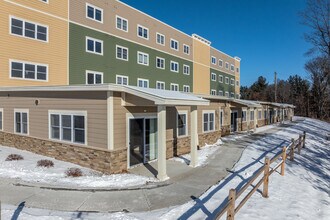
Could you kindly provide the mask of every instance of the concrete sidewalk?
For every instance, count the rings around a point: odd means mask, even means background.
[[[232,168],[239,159],[245,147],[254,142],[282,128],[276,127],[265,132],[246,136],[238,140],[231,143],[225,143],[220,147],[218,151],[209,158],[209,162],[206,166],[194,168],[188,166],[171,160],[167,161],[168,165],[168,173],[171,178],[165,184],[163,183],[157,187],[149,188],[143,188],[131,190],[117,191],[96,191],[58,190],[36,187],[17,185],[17,181],[10,179],[0,179],[0,199],[2,203],[16,206],[25,201],[26,207],[63,211],[102,212],[113,212],[126,211],[130,212],[147,211],[178,205],[191,201],[193,197],[198,197],[211,187],[227,176],[227,170]],[[151,167],[144,167],[142,166],[133,171],[134,173],[150,175]]]

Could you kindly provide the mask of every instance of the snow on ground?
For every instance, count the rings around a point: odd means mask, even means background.
[[[218,139],[218,140],[215,144],[211,145],[207,145],[207,144],[199,150],[198,151],[198,160],[197,167],[206,165],[208,161],[206,160],[217,151],[223,143],[221,139]],[[170,160],[176,161],[178,162],[185,163],[188,165],[189,165],[191,160],[191,156],[190,154],[186,154],[178,157],[171,158]]]
[[[91,187],[96,188],[124,188],[144,185],[148,182],[153,182],[158,181],[154,178],[152,178],[131,174],[102,175],[101,173],[73,164],[61,161],[29,152],[9,147],[0,146],[0,177],[7,178],[14,178],[25,182],[43,184],[66,187],[82,187],[87,188]],[[79,168],[83,171],[83,176],[74,178],[66,176],[65,171],[72,167]],[[37,161],[42,159],[46,159],[54,161],[54,167],[50,168],[43,168],[37,167]],[[18,154],[24,157],[24,160],[16,161],[5,161],[9,154]]]

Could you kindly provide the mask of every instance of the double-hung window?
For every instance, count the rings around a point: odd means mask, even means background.
[[[120,46],[117,45],[116,48],[116,58],[122,60],[128,61],[128,48]]]
[[[36,64],[19,61],[9,61],[11,62],[10,66],[11,68],[10,75],[11,73],[11,78],[17,78],[30,80],[47,81],[48,79],[48,65],[42,64]]]
[[[223,67],[223,60],[219,59],[218,63],[219,65],[219,67]]]
[[[247,112],[248,111],[242,111],[242,122],[246,122],[247,117],[246,119],[247,114],[246,116]]]
[[[178,62],[171,61],[170,64],[170,70],[173,72],[179,72],[179,66]]]
[[[165,59],[164,58],[156,57],[156,67],[160,69],[165,69]]]
[[[255,114],[254,110],[251,110],[250,113],[250,121],[253,121],[254,119],[254,114]]]
[[[222,83],[223,83],[223,76],[221,75],[219,75],[219,82]]]
[[[149,54],[141,52],[138,51],[138,55],[137,60],[138,58],[138,64],[144,65],[148,66],[149,64]]]
[[[144,27],[140,25],[138,25],[137,30],[137,35],[140,37],[148,40],[149,38],[149,29]]]
[[[177,119],[177,126],[178,128],[177,127],[178,136],[186,136],[187,134],[187,113],[180,113],[179,111]]]
[[[206,132],[213,131],[215,130],[214,121],[215,113],[213,112],[204,112],[203,115],[203,131]]]
[[[262,118],[262,111],[260,109],[258,112],[258,120],[261,120]]]
[[[15,133],[20,134],[28,134],[29,132],[29,118],[28,120],[29,111],[27,110],[20,110],[16,109],[14,110],[15,118]]]
[[[188,55],[190,54],[190,47],[189,46],[184,44],[183,47],[183,52]]]
[[[188,85],[183,85],[183,92],[188,93],[190,92],[190,86]]]
[[[223,96],[223,91],[221,90],[220,89],[218,95],[221,96]]]
[[[171,83],[170,86],[172,91],[179,91],[179,85],[177,84]]]
[[[229,69],[229,63],[227,61],[225,64],[225,68],[228,69]]]
[[[100,22],[102,23],[103,21],[103,9],[97,7],[93,5],[87,3],[86,6],[86,17],[90,19],[95,21]]]
[[[0,131],[4,130],[3,129],[3,109],[0,109]]]
[[[183,74],[188,75],[190,75],[190,66],[186,65],[183,65]]]
[[[225,84],[229,84],[229,77],[225,77]]]
[[[227,90],[225,93],[225,97],[229,98],[229,92]]]
[[[211,59],[211,63],[214,65],[216,65],[216,57],[212,56]]]
[[[116,28],[123,31],[128,32],[128,20],[118,16],[116,16]]]
[[[231,93],[230,97],[233,98],[235,98],[235,96],[234,92],[231,92]]]
[[[179,42],[177,40],[171,39],[170,43],[171,41],[171,49],[178,51],[179,49]]]
[[[86,37],[86,52],[92,53],[100,55],[103,55],[103,41],[101,40],[95,39],[90,37]]]
[[[44,25],[37,24],[33,22],[27,21],[21,20],[23,19],[15,18],[11,17],[11,34],[17,35],[33,39],[43,41],[48,41],[48,27]]]
[[[73,143],[82,144],[86,144],[86,112],[60,112],[50,111],[49,115],[50,139],[59,140]]]
[[[157,81],[156,84],[156,89],[165,90],[165,82],[159,81]]]
[[[211,95],[215,96],[216,94],[216,90],[212,89],[211,91]]]
[[[157,44],[163,45],[164,47],[165,43],[165,36],[163,35],[164,34],[156,33],[156,40]]]
[[[86,84],[90,85],[95,84],[102,84],[103,82],[103,74],[102,72],[98,72],[92,71],[87,70],[86,73]]]
[[[234,86],[235,86],[235,79],[231,78],[231,85]]]
[[[216,74],[215,73],[211,73],[211,79],[212,81],[216,81]]]
[[[231,64],[231,71],[234,72],[234,66],[235,65]]]
[[[264,110],[264,119],[267,119],[267,110]]]
[[[138,87],[146,88],[149,88],[149,80],[145,79],[138,78],[138,83],[137,81]]]
[[[116,84],[123,85],[128,85],[128,77],[127,76],[117,75],[116,76]]]

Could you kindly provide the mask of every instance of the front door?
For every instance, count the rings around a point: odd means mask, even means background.
[[[237,130],[237,123],[238,113],[236,112],[232,112],[231,115],[231,132],[236,132]]]

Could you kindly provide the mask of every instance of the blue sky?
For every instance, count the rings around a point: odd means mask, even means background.
[[[122,0],[122,1],[190,35],[195,33],[207,39],[212,42],[212,46],[232,56],[238,56],[242,59],[241,66],[241,85],[251,85],[261,75],[267,78],[268,82],[273,82],[274,76],[274,71],[277,71],[279,79],[286,79],[293,74],[297,74],[306,77],[306,73],[304,69],[304,64],[308,59],[304,54],[311,47],[303,40],[303,33],[307,31],[307,28],[301,25],[298,12],[304,9],[305,5],[305,0],[205,0],[201,1],[193,0]]]

